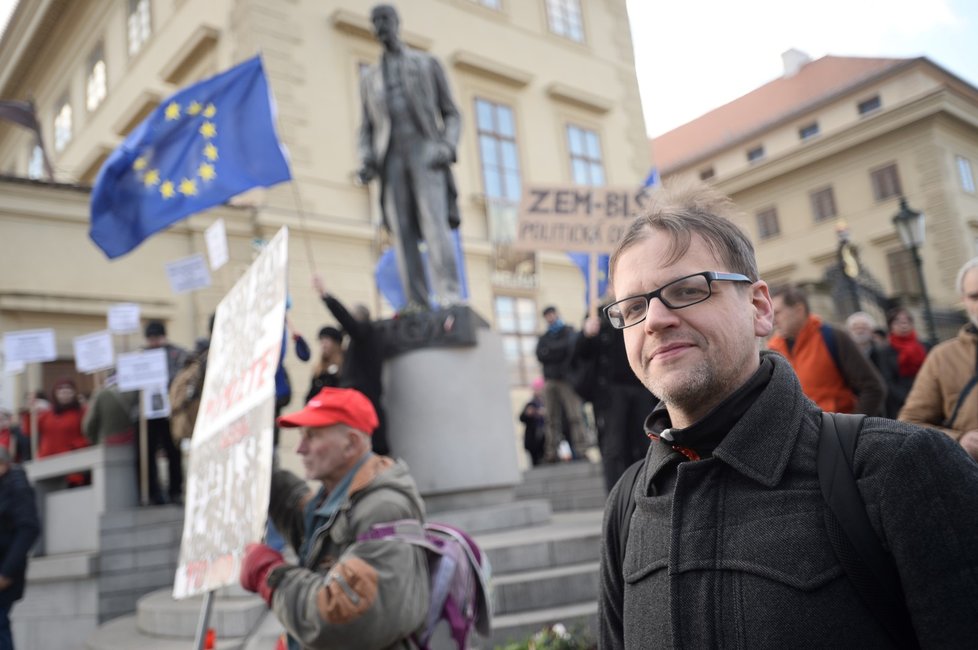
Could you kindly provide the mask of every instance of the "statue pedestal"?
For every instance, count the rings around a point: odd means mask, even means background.
[[[509,380],[501,337],[473,318],[471,322],[475,345],[463,347],[426,347],[399,354],[385,361],[384,398],[391,455],[405,459],[430,511],[438,511],[508,502],[513,499],[513,488],[520,480],[509,390]],[[438,320],[443,312],[435,312],[427,315],[402,317]],[[452,319],[456,324],[466,319]]]

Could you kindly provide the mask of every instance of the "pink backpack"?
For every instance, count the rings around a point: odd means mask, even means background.
[[[428,650],[434,631],[440,620],[446,620],[458,648],[464,650],[469,635],[473,627],[484,637],[490,636],[492,609],[488,583],[491,575],[491,568],[487,557],[467,533],[448,524],[428,523],[421,524],[418,520],[406,519],[376,525],[357,538],[358,542],[389,539],[398,540],[425,548],[427,553],[430,593],[430,603],[424,627],[411,638],[421,650]]]

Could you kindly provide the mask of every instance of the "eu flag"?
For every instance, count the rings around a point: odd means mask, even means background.
[[[144,121],[139,125],[109,157],[101,169],[92,192],[90,237],[109,258],[116,258],[131,251],[151,235],[192,214],[223,203],[232,197],[256,186],[269,186],[291,179],[289,167],[275,132],[269,89],[260,58],[255,57],[235,67],[180,91],[167,99]]]

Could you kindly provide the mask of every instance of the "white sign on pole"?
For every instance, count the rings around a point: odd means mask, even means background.
[[[225,223],[223,218],[219,218],[205,230],[205,240],[207,247],[211,270],[216,270],[226,264],[229,258],[228,244],[227,240]]]
[[[274,408],[274,377],[281,350],[285,313],[288,231],[283,227],[217,307],[200,407],[191,442],[191,452],[186,479],[185,518],[173,593],[175,599],[185,598],[237,583],[240,565],[246,544],[260,540],[265,530],[270,491]]]
[[[198,253],[193,255],[166,263],[166,273],[173,291],[178,294],[184,293],[211,286],[211,280],[210,273],[203,255]]]
[[[171,407],[168,395],[167,385],[164,383],[159,385],[147,388],[142,391],[143,409],[146,419],[155,419],[168,417],[171,413]]]
[[[108,328],[111,332],[118,334],[125,334],[133,332],[138,332],[140,328],[140,306],[135,303],[119,303],[110,306],[107,314]]]
[[[76,369],[81,373],[91,373],[109,368],[114,365],[114,347],[111,331],[101,331],[74,338],[73,343]]]
[[[6,363],[15,362],[31,363],[56,360],[57,356],[54,329],[49,329],[24,330],[8,332],[3,335],[4,353]]]
[[[4,375],[12,376],[23,372],[26,366],[23,361],[19,361],[5,360],[2,369]]]
[[[117,358],[117,379],[119,390],[123,392],[127,391],[148,389],[161,384],[167,384],[169,380],[166,352],[163,348],[121,354]]]

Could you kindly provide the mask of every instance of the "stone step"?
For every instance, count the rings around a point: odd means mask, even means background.
[[[494,612],[501,615],[562,606],[577,603],[588,602],[597,599],[599,588],[599,562],[587,562],[498,576],[493,579]]]
[[[525,471],[523,475],[524,483],[539,481],[548,481],[556,479],[564,479],[576,477],[596,476],[601,478],[602,472],[600,462],[583,461],[565,462],[535,466]]]
[[[515,492],[518,498],[546,498],[569,491],[597,491],[604,492],[604,482],[602,476],[574,476],[570,477],[556,477],[546,481],[538,481],[526,482],[516,487]]]
[[[599,492],[590,492],[586,493],[558,495],[550,498],[550,504],[553,511],[558,512],[577,511],[582,510],[601,509],[604,507],[607,497],[603,489]]]
[[[489,559],[494,577],[524,571],[568,564],[598,561],[600,553],[600,540],[602,516],[602,510],[588,510],[577,512],[555,513],[550,522],[544,525],[510,531],[475,535],[476,540]]]
[[[458,527],[471,535],[492,531],[515,529],[544,524],[550,520],[552,512],[550,504],[546,499],[528,499],[512,502],[463,510],[455,510],[432,513],[427,517],[430,521],[447,524]]]
[[[487,641],[477,638],[478,648],[498,648],[507,644],[526,640],[532,635],[553,624],[560,623],[569,631],[584,630],[593,639],[597,639],[598,607],[596,600],[557,607],[533,610],[500,616],[494,618],[491,638]]]
[[[147,635],[139,629],[135,614],[114,619],[100,626],[86,641],[84,646],[86,650],[159,650],[186,650],[193,646],[194,632],[188,638],[163,637]],[[217,632],[215,650],[244,650],[247,639],[242,637],[231,637],[223,634],[216,628]]]
[[[144,634],[154,637],[192,639],[195,634],[202,608],[203,596],[174,601],[169,589],[154,591],[138,600],[136,617],[138,629]],[[217,631],[219,635],[230,637],[246,637],[253,631],[267,609],[265,604],[258,596],[238,590],[242,595],[215,595],[209,625]]]

